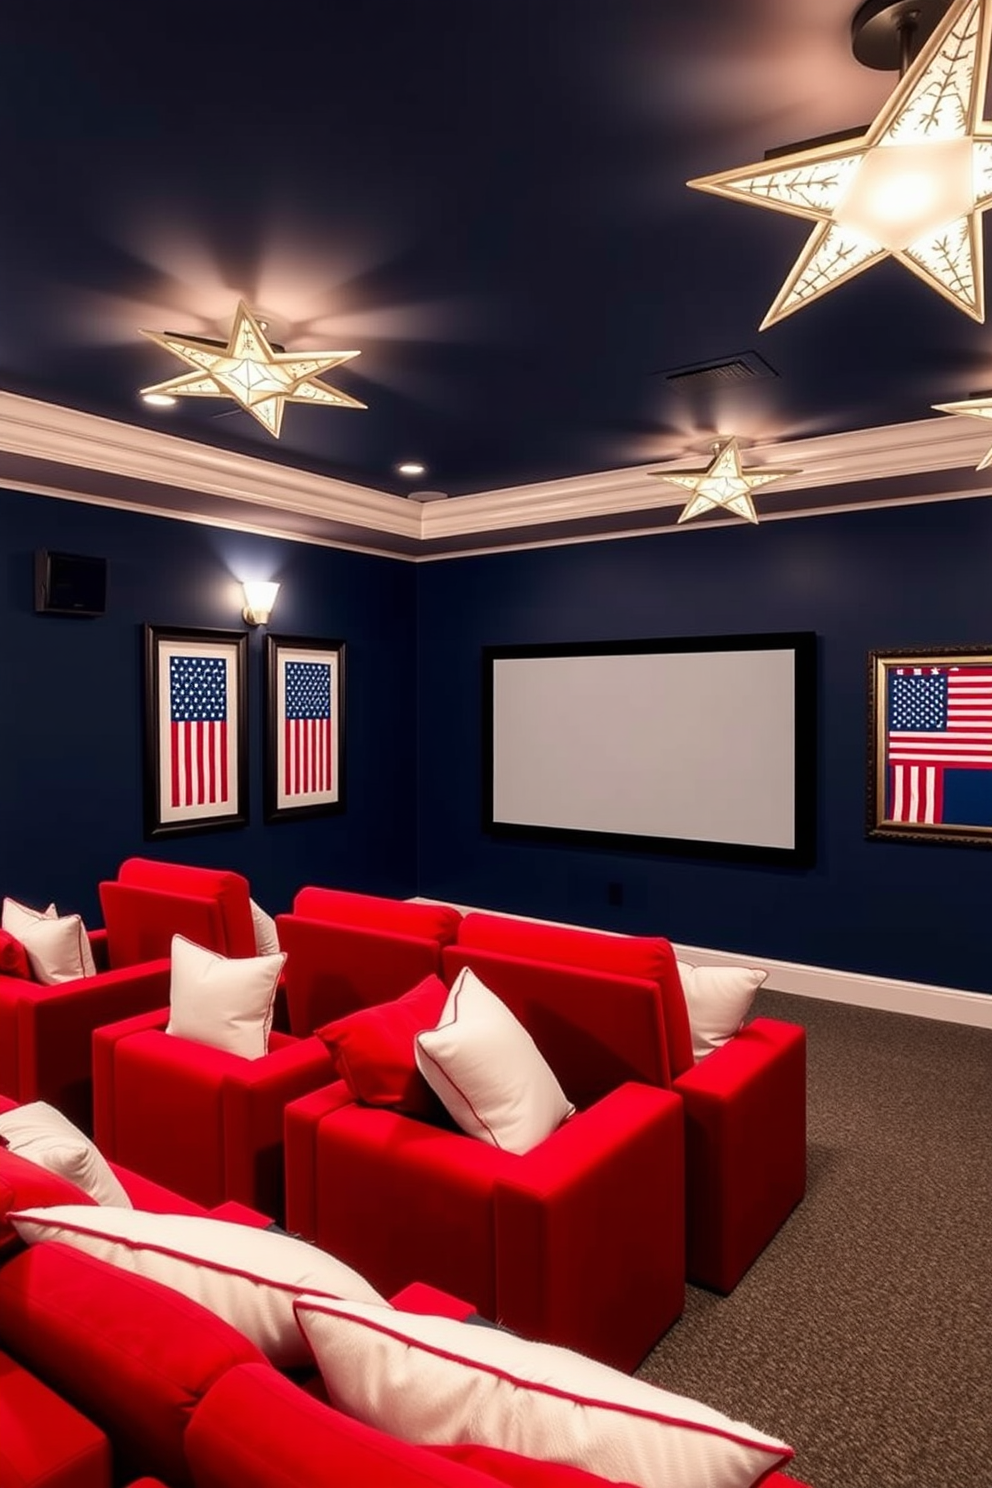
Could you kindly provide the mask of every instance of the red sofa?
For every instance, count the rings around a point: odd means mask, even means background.
[[[620,1055],[611,1064],[588,1031],[585,998],[614,997],[612,1025],[617,1047],[640,1044],[654,991],[648,986],[569,971],[550,977],[519,977],[498,993],[534,1040],[577,1113],[524,1155],[485,1144],[442,1119],[434,1121],[353,1099],[344,1080],[288,1104],[285,1115],[287,1225],[360,1270],[386,1294],[413,1276],[455,1294],[472,1297],[481,1314],[525,1335],[575,1349],[624,1369],[634,1368],[683,1311],[685,1271],[682,1103],[671,1092],[627,1078]],[[633,1048],[626,1050],[626,1069],[633,1063]]]
[[[105,1431],[11,1352],[0,1341],[0,1483],[5,1488],[110,1488],[115,1481],[112,1446]],[[4,1262],[23,1248],[4,1217],[13,1208],[40,1204],[85,1202],[85,1196],[71,1184],[0,1148],[0,1276]],[[135,1207],[158,1213],[205,1214],[205,1209],[118,1165],[110,1165]],[[270,1223],[267,1216],[233,1203],[216,1209],[215,1217],[260,1226]],[[0,1095],[0,1113],[19,1104]],[[152,1488],[147,1482],[132,1488]]]
[[[121,865],[117,879],[98,885],[105,926],[88,932],[98,974],[48,987],[24,978],[0,975],[0,1093],[19,1101],[46,1100],[87,1131],[92,1129],[91,1038],[95,1027],[159,1007],[168,1001],[169,977],[168,959],[172,935],[178,933],[227,955],[254,955],[254,937],[247,880],[237,874],[131,857]]]
[[[612,1077],[646,1081],[673,1090],[681,1099],[685,1125],[685,1199],[687,1276],[690,1281],[723,1293],[730,1292],[804,1196],[806,1181],[806,1040],[802,1026],[757,1017],[725,1044],[694,1064],[688,1014],[672,946],[662,937],[620,936],[474,912],[459,921],[457,942],[442,951],[444,974],[449,981],[467,965],[499,996],[512,1002],[516,987],[545,985],[552,999],[568,998],[561,968],[638,981],[651,996],[637,1005],[637,1027],[618,1027],[620,1003],[605,982],[597,996],[590,984],[576,983],[575,996],[582,999],[584,1036],[599,1041],[602,1069]],[[623,1003],[632,1017],[635,1004]]]
[[[0,1428],[0,1479],[4,1488],[133,1488],[418,1488],[495,1488],[496,1483],[526,1488],[605,1488],[606,1479],[578,1469],[528,1458],[511,1451],[459,1444],[434,1447],[411,1445],[331,1407],[317,1371],[304,1368],[290,1377],[278,1371],[243,1333],[184,1294],[53,1240],[25,1249],[18,1242],[0,1253]],[[470,1305],[417,1283],[391,1299],[405,1313],[429,1313],[463,1321],[469,1333]],[[0,1154],[0,1232],[13,1233],[6,1214],[41,1201],[7,1154]],[[776,1472],[764,1478],[765,1488],[795,1488],[796,1480]],[[149,1207],[156,1190],[138,1186],[134,1198]],[[261,1223],[264,1217],[244,1214],[245,1222]],[[134,1177],[115,1170],[127,1187]]]
[[[322,1025],[355,1009],[398,997],[430,973],[440,971],[440,949],[455,940],[460,914],[448,906],[418,904],[385,897],[312,886],[302,888],[294,898],[292,912],[275,916],[280,946],[288,955],[284,978],[290,1032],[301,1037],[311,1034]]]

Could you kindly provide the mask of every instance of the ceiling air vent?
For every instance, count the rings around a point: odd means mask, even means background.
[[[757,352],[749,351],[713,361],[686,365],[660,374],[676,392],[689,392],[707,391],[778,376],[777,372]]]

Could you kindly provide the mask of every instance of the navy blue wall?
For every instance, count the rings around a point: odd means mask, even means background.
[[[705,530],[424,564],[419,569],[421,808],[419,887],[425,895],[637,933],[661,933],[688,944],[992,993],[992,966],[986,916],[992,890],[992,848],[866,841],[867,653],[873,648],[992,643],[992,502],[980,499]],[[482,645],[738,633],[813,629],[819,637],[818,852],[815,867],[805,870],[747,866],[638,851],[620,853],[493,840],[481,831],[480,649]],[[608,905],[610,883],[622,885],[622,907]]]
[[[0,491],[0,634],[2,638],[0,744],[0,892],[38,906],[54,900],[61,912],[80,912],[88,924],[100,923],[96,885],[132,853],[238,870],[248,874],[255,898],[272,913],[288,908],[295,889],[310,881],[400,895],[416,893],[416,693],[415,570],[411,564],[157,517],[19,493]],[[239,578],[277,578],[282,584],[270,628],[274,633],[346,640],[346,812],[335,816],[265,825],[262,820],[262,631],[249,632],[248,677],[250,820],[247,827],[144,842],[142,810],[142,623],[243,630]],[[104,556],[108,561],[108,607],[104,617],[88,619],[36,615],[33,606],[33,553],[38,548]]]

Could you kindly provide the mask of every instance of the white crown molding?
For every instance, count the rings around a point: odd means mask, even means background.
[[[802,470],[775,483],[775,492],[797,491],[974,467],[992,444],[992,428],[984,429],[975,418],[943,416],[916,422],[750,447],[744,454],[744,465],[782,463]],[[424,509],[423,538],[440,538],[685,505],[685,491],[669,486],[650,473],[699,467],[701,461],[684,458],[451,499]],[[972,494],[988,494],[988,485]]]
[[[257,530],[285,536],[395,555],[389,544],[406,544],[405,556],[415,556],[415,547],[502,531],[512,547],[514,535],[539,527],[558,527],[552,541],[569,541],[568,524],[611,520],[620,515],[669,510],[684,504],[685,494],[651,473],[690,468],[700,462],[686,458],[485,492],[422,504],[404,497],[37,400],[0,390],[0,479],[17,488],[168,515],[178,513],[177,507],[148,497],[148,485],[193,494],[186,504],[186,518],[225,523],[223,501],[250,505],[257,510]],[[988,450],[992,435],[980,419],[940,414],[920,421],[754,446],[745,451],[745,464],[784,464],[800,472],[776,483],[776,494],[975,468]],[[845,509],[987,495],[992,491],[992,471],[975,475],[974,488],[964,491],[911,492],[881,502],[870,491]],[[3,454],[39,462],[38,474],[3,470]],[[830,509],[827,504],[791,511],[778,507],[775,517],[819,515]],[[244,516],[231,507],[231,525],[244,525]],[[307,522],[307,531],[293,530],[289,517]],[[100,475],[116,483],[114,489],[99,490]],[[142,485],[132,496],[125,493],[128,480]],[[586,530],[578,540],[596,540],[597,533]],[[444,557],[461,556],[451,546]]]
[[[275,513],[290,512],[414,539],[420,536],[420,510],[401,497],[263,460],[210,447],[177,437],[0,391],[0,450],[32,458],[200,493],[210,497],[251,503]]]

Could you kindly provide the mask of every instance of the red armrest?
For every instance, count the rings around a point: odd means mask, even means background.
[[[331,1083],[287,1104],[284,1111],[284,1140],[286,1219],[287,1228],[311,1240],[317,1239],[316,1206],[318,1131],[323,1118],[331,1112],[353,1100],[343,1079]]]
[[[499,1175],[496,1184],[497,1317],[515,1331],[576,1349],[625,1371],[633,1370],[681,1314],[684,1306],[685,1258],[683,1119],[680,1100],[669,1092],[631,1082],[611,1092],[592,1108],[578,1113],[518,1163]]]
[[[96,1073],[101,1146],[105,1154],[208,1209],[231,1199],[278,1218],[283,1214],[283,1111],[288,1101],[327,1082],[333,1073],[329,1054],[320,1039],[296,1040],[273,1032],[268,1054],[255,1061],[164,1033],[165,1014],[159,1013],[156,1027],[103,1030]]]
[[[92,1127],[92,1034],[98,1026],[159,1005],[168,997],[169,963],[160,961],[50,986],[17,979],[0,978],[0,1089],[18,1101],[46,1100],[88,1132]]]
[[[118,1152],[116,1121],[116,1103],[114,1081],[114,1056],[117,1042],[138,1032],[153,1029],[164,1029],[169,1019],[169,1006],[158,1006],[147,1011],[128,1018],[105,1024],[95,1029],[92,1036],[91,1053],[93,1080],[93,1134],[96,1145],[109,1160],[115,1158]],[[168,997],[168,986],[164,994]]]
[[[803,1027],[759,1017],[674,1082],[685,1108],[687,1183],[687,1273],[691,1281],[728,1293],[803,1197],[806,1183],[806,1035]]]

